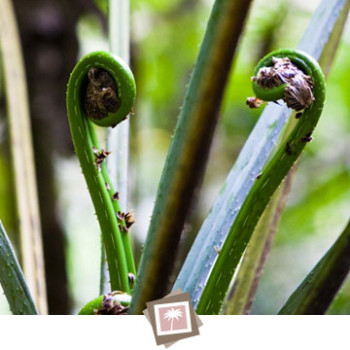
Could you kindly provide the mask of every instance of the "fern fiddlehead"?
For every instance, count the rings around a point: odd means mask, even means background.
[[[71,133],[74,145],[92,200],[101,229],[106,252],[108,266],[110,277],[111,289],[130,293],[128,273],[135,274],[135,267],[128,235],[128,225],[120,208],[118,200],[118,192],[114,191],[113,186],[109,178],[104,160],[110,153],[100,148],[93,123],[105,127],[116,125],[127,117],[135,101],[136,87],[132,72],[121,59],[109,53],[102,51],[97,51],[84,56],[77,64],[71,74],[67,87],[66,104]]]
[[[286,49],[271,52],[260,61],[254,71],[253,86],[257,99],[249,100],[248,104],[258,106],[261,100],[270,101],[285,100],[288,106],[297,110],[304,110],[302,114],[298,114],[299,120],[287,139],[278,149],[275,154],[257,178],[241,208],[219,253],[208,280],[204,288],[196,310],[198,314],[219,314],[222,302],[236,268],[257,223],[271,197],[301,153],[307,142],[311,141],[311,135],[320,117],[323,108],[325,97],[325,82],[323,74],[317,62],[311,57],[303,52]]]

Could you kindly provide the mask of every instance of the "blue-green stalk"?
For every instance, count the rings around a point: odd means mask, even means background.
[[[350,221],[343,232],[334,244],[316,265],[290,297],[279,312],[279,314],[290,315],[318,315],[325,314],[330,305],[345,279],[348,275],[350,270]]]

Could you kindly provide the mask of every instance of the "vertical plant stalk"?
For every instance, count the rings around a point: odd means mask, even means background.
[[[295,176],[296,164],[288,174],[281,188],[274,195],[269,205],[266,209],[253,235],[242,261],[236,278],[231,288],[228,299],[225,302],[225,313],[230,314],[248,314],[253,302],[266,260],[268,255],[285,205],[288,197],[291,186]],[[326,79],[332,65],[348,14],[350,6],[350,1],[347,0],[341,12],[329,38],[320,56],[319,63],[326,77]],[[291,123],[289,123],[284,137],[289,133]]]
[[[318,315],[325,314],[330,305],[345,279],[348,275],[350,270],[350,221],[343,232],[337,240],[290,297],[280,311],[279,314],[290,315]]]
[[[131,313],[140,314],[149,300],[153,300],[163,296],[167,290],[168,279],[173,267],[179,241],[186,217],[190,208],[195,189],[203,175],[216,124],[219,116],[219,111],[225,86],[235,51],[241,34],[251,1],[239,0],[235,1],[225,0],[217,0],[214,5],[200,50],[198,58],[185,96],[183,105],[166,160],[158,189],[156,200],[144,250],[141,259],[140,267],[131,308]]]
[[[23,274],[12,247],[1,221],[0,222],[0,283],[3,289],[12,313],[16,315],[36,315],[38,312],[28,287],[23,276]]]
[[[10,0],[0,0],[0,35],[3,59],[4,73],[6,77],[6,85],[7,107],[11,144],[11,148],[15,180],[17,205],[19,219],[21,242],[21,258],[27,282],[36,303],[41,314],[47,314],[47,307],[43,252],[36,181],[35,172],[27,91],[20,41],[13,9]]]

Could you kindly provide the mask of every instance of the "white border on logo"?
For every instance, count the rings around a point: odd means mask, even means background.
[[[181,302],[167,303],[154,305],[155,318],[157,334],[158,336],[167,335],[177,334],[188,333],[192,332],[192,327],[190,314],[189,303],[188,301],[183,301],[185,302]],[[171,307],[176,308],[176,306],[184,306],[185,308],[185,315],[182,317],[186,317],[187,323],[187,328],[177,330],[161,331],[160,326],[160,322],[159,309],[162,308],[167,307]]]

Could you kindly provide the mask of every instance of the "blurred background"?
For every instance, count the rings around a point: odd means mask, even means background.
[[[100,9],[102,2],[90,0],[13,0],[20,31],[28,80],[40,205],[42,221],[50,314],[74,314],[87,302],[98,295],[100,264],[100,235],[96,218],[77,159],[74,154],[65,109],[65,90],[69,75],[79,57],[88,52],[100,49],[107,49],[106,20]],[[130,154],[129,207],[123,209],[134,209],[136,223],[133,228],[135,254],[138,259],[145,239],[159,179],[188,81],[206,26],[213,0],[131,0],[131,66],[137,82],[137,100],[131,121]],[[314,134],[315,141],[308,146],[301,159],[288,201],[252,309],[252,314],[275,314],[287,298],[342,231],[350,212],[350,136],[350,91],[347,84],[350,74],[350,35],[346,27],[329,77],[325,110]],[[228,84],[204,182],[183,235],[183,258],[239,152],[263,109],[251,110],[245,105],[245,98],[252,95],[250,80],[255,63],[267,52],[284,47],[295,48],[304,31],[313,12],[320,1],[278,0],[273,1],[255,0],[241,41]],[[1,96],[0,107],[0,217],[12,239],[16,245],[16,218],[13,200],[4,101]],[[350,285],[347,281],[328,312],[332,314],[350,314]],[[4,295],[0,292],[0,315],[10,312]]]

